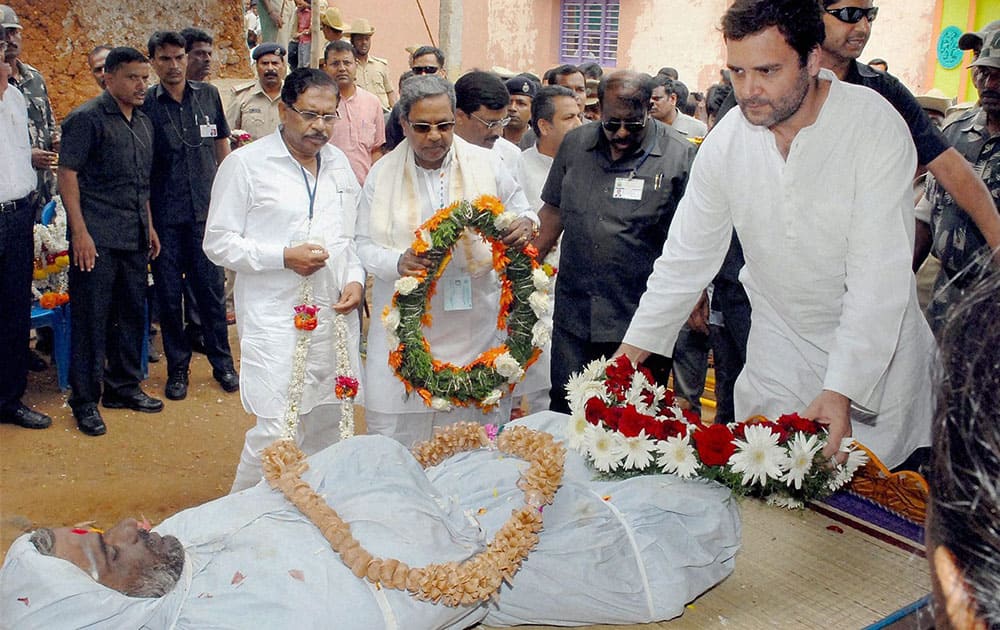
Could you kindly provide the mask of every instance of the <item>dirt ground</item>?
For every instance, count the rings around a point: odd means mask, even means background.
[[[66,402],[67,394],[58,390],[54,365],[42,373],[31,373],[24,403],[53,417],[53,425],[46,430],[29,430],[7,424],[0,425],[0,552],[4,553],[22,531],[41,526],[65,526],[93,520],[98,527],[111,526],[122,518],[147,516],[153,524],[180,510],[228,494],[246,431],[255,419],[244,412],[238,393],[226,394],[211,376],[211,367],[203,355],[194,354],[188,399],[175,402],[166,400],[162,413],[150,414],[100,408],[109,431],[102,437],[88,437],[79,431]],[[150,378],[143,385],[147,393],[162,399],[166,375],[165,360],[150,364]],[[238,351],[235,327],[229,327],[233,351]],[[160,348],[159,336],[152,338],[154,347]]]

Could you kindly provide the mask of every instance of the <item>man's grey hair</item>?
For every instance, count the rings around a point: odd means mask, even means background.
[[[414,103],[422,99],[442,95],[447,95],[450,102],[451,109],[454,113],[456,106],[456,98],[454,86],[451,82],[437,75],[415,75],[404,82],[401,88],[401,93],[399,102],[401,118],[409,118],[410,111]]]
[[[142,598],[158,598],[172,590],[178,581],[182,572],[185,559],[183,546],[176,538],[169,536],[163,539],[165,550],[157,559],[157,561],[144,568],[137,577],[133,585],[122,592],[127,596]],[[29,540],[40,554],[54,557],[55,536],[53,530],[46,528],[39,528],[32,533]]]

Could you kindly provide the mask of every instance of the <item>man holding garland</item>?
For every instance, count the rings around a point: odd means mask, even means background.
[[[509,246],[522,247],[528,244],[538,222],[519,186],[496,154],[454,136],[456,99],[453,85],[438,75],[418,75],[405,82],[401,98],[401,120],[406,140],[372,166],[358,205],[357,249],[366,270],[374,276],[372,315],[377,319],[391,303],[396,281],[405,276],[419,276],[435,264],[426,256],[413,252],[414,231],[440,209],[455,202],[490,195],[498,197],[509,212],[519,216],[506,231],[502,241]],[[497,319],[500,289],[489,246],[468,230],[452,250],[452,257],[429,304],[434,324],[423,331],[435,359],[462,365],[501,342]],[[386,331],[377,321],[369,330],[365,383],[380,395],[366,402],[366,422],[370,433],[388,434],[407,445],[431,438],[433,428],[462,420],[503,423],[509,416],[510,398],[505,396],[491,412],[479,414],[468,408],[450,412],[445,404],[432,409],[416,393],[408,395],[389,363],[391,348]]]
[[[308,455],[338,441],[339,401],[335,398],[336,356],[333,347],[335,313],[349,313],[361,303],[364,275],[353,244],[355,198],[360,188],[344,153],[327,142],[337,114],[338,94],[335,81],[320,70],[299,68],[284,80],[279,107],[281,123],[278,131],[234,152],[222,163],[214,183],[204,239],[204,251],[214,263],[236,271],[235,301],[241,349],[240,391],[245,410],[257,416],[257,424],[248,431],[232,492],[254,486],[262,478],[261,451],[281,435],[290,403],[300,418],[297,440]],[[302,383],[294,383],[292,376],[300,331],[295,322],[296,306],[311,303],[317,307],[315,328],[310,330]],[[356,319],[347,318],[354,323],[348,353],[356,362],[358,335]],[[302,294],[306,279],[311,280],[311,300]]]

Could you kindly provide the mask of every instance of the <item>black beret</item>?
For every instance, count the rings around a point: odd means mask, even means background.
[[[261,57],[267,54],[274,54],[284,58],[286,53],[285,49],[276,43],[263,43],[254,48],[252,54],[252,58],[255,62]]]

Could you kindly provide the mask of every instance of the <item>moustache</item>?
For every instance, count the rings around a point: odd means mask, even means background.
[[[328,141],[330,137],[326,134],[315,133],[311,134],[307,134],[305,137],[308,139],[315,140],[319,142],[324,143]]]

